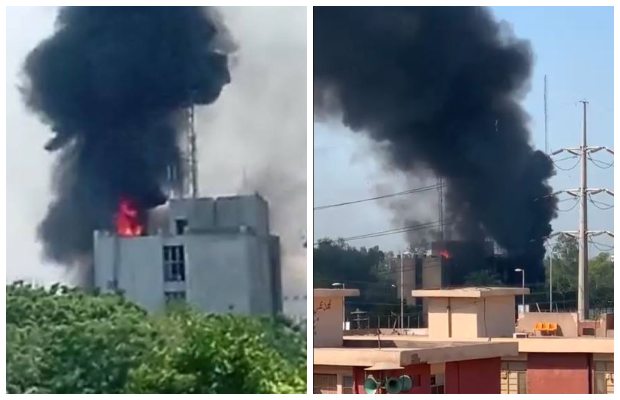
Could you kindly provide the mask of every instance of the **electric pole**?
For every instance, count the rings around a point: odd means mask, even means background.
[[[588,247],[586,233],[588,228],[587,219],[587,201],[586,197],[587,177],[587,101],[580,101],[583,105],[583,126],[581,152],[581,179],[579,199],[580,203],[579,247],[578,278],[578,314],[581,320],[586,320],[589,316],[589,301],[588,258]]]
[[[581,101],[583,108],[583,119],[582,142],[580,147],[576,148],[565,148],[552,152],[551,155],[555,155],[565,151],[576,156],[580,157],[581,171],[580,187],[576,189],[560,191],[555,194],[563,192],[579,199],[580,205],[580,216],[579,229],[577,232],[571,231],[561,232],[551,235],[564,234],[578,238],[578,246],[579,250],[578,263],[578,313],[580,321],[589,319],[589,291],[588,268],[588,237],[595,236],[602,234],[607,234],[613,237],[613,233],[606,231],[588,231],[587,210],[587,196],[604,192],[612,196],[614,193],[606,189],[595,189],[587,187],[587,162],[591,154],[601,150],[605,150],[613,155],[613,150],[601,146],[593,147],[587,147],[587,101]]]

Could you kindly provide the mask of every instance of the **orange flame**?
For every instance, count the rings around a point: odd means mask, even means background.
[[[446,250],[442,250],[439,254],[442,258],[450,259],[451,257],[450,253]]]
[[[133,202],[127,199],[121,199],[118,212],[116,216],[116,228],[118,236],[138,236],[142,234],[144,230],[143,226],[140,222],[139,214],[138,210]]]

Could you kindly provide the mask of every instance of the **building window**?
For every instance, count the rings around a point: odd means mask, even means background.
[[[186,295],[185,291],[169,291],[171,292],[166,292],[164,293],[166,302],[168,304],[172,302],[184,302],[186,299]]]
[[[501,394],[523,394],[527,393],[526,384],[526,361],[504,361],[501,365],[500,379],[501,385]]]
[[[353,394],[353,377],[349,375],[343,375],[342,378],[342,394]]]
[[[337,374],[314,374],[313,385],[313,394],[337,394]]]
[[[435,374],[430,376],[430,381],[431,393],[434,394],[444,394],[444,385],[445,375],[443,374]]]
[[[185,232],[188,222],[186,219],[176,219],[175,222],[176,234],[179,235],[183,235]]]
[[[594,394],[614,394],[614,378],[613,361],[594,361],[594,369],[593,373],[594,387]]]
[[[185,281],[185,264],[184,249],[182,245],[177,245],[173,246],[164,246],[163,248],[164,282]]]

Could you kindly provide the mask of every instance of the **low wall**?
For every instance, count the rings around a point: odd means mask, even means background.
[[[534,332],[535,325],[540,322],[551,323],[556,323],[558,326],[558,336],[569,337],[578,337],[578,317],[576,313],[565,313],[543,312],[527,312],[518,319],[516,331],[519,332]]]

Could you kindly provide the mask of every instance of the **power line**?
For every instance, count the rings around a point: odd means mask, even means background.
[[[569,171],[574,169],[580,164],[580,160],[578,159],[576,163],[570,167],[568,168],[566,168],[560,167],[558,163],[557,162],[553,162],[553,163],[555,166],[557,168],[564,171]],[[566,159],[577,158],[575,157],[567,157],[569,158],[564,158]],[[560,161],[562,160],[557,160]]]
[[[439,188],[439,184],[434,184],[428,186],[415,188],[399,192],[368,198],[350,201],[319,206],[314,207],[314,211],[343,206],[365,202],[370,201],[410,194],[419,193]]]
[[[593,199],[591,194],[588,194],[588,196],[590,203],[594,205],[597,208],[601,210],[608,210],[614,207],[613,204],[610,204]],[[598,205],[602,205],[604,207],[602,207]]]
[[[566,209],[559,209],[558,207],[558,211],[563,212],[568,212],[573,210],[579,203],[578,199],[576,198],[572,199],[565,199],[568,200],[573,200],[575,201],[573,205]]]
[[[600,160],[595,159],[590,155],[588,155],[588,159],[596,166],[599,168],[604,169],[608,169],[614,166],[613,161],[612,163],[608,163]],[[603,165],[605,166],[601,166],[601,164]]]
[[[354,236],[344,238],[341,240],[347,241],[384,236],[389,235],[421,230],[434,228],[439,227],[440,223],[439,221],[435,221],[435,222],[420,224],[409,226],[399,228],[376,232]]]

